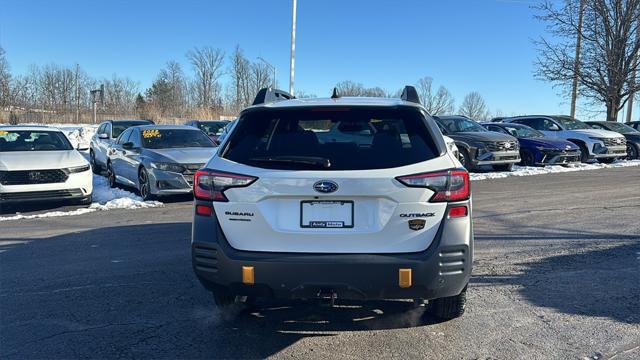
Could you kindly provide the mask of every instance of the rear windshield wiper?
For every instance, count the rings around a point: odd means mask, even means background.
[[[331,164],[330,159],[321,157],[301,156],[267,156],[265,157],[259,157],[251,158],[250,161],[259,162],[283,163],[294,164],[298,164],[311,165],[324,168],[330,168]]]

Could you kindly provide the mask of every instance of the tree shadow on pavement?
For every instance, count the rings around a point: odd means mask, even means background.
[[[6,236],[0,240],[0,314],[3,320],[0,326],[0,358],[110,358],[114,357],[171,358],[263,358],[277,353],[306,337],[330,336],[345,331],[400,329],[435,324],[436,320],[424,315],[424,306],[415,307],[412,302],[394,301],[363,302],[338,300],[336,307],[321,306],[315,301],[260,301],[249,309],[239,305],[223,309],[216,308],[211,294],[202,287],[192,271],[190,248],[190,222],[164,224],[152,224],[106,227],[35,239]]]
[[[640,324],[640,242],[636,242],[592,251],[584,251],[580,249],[581,243],[575,244],[570,254],[545,257],[543,260],[516,264],[525,267],[522,272],[512,276],[481,275],[472,277],[471,283],[477,286],[502,284],[519,286],[519,291],[525,299],[535,305],[555,309],[563,313],[595,317],[606,317],[625,323]],[[614,235],[594,234],[588,239],[613,239]],[[546,237],[538,235],[538,240]]]

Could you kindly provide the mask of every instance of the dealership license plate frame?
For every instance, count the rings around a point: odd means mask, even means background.
[[[304,200],[300,202],[300,227],[307,229],[347,229],[354,228],[354,210],[355,206],[353,200]],[[305,205],[310,206],[315,204],[320,204],[327,205],[334,204],[342,206],[348,205],[349,207],[348,211],[350,222],[339,219],[312,219],[305,222]]]

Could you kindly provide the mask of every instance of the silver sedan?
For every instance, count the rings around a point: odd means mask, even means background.
[[[192,192],[193,176],[214,154],[217,148],[211,139],[197,128],[186,126],[174,126],[150,125],[133,127],[124,131],[111,146],[108,151],[107,174],[110,186],[115,187],[118,183],[136,188],[145,201],[162,195],[183,194]]]

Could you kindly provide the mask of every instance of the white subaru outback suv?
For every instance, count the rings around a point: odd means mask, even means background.
[[[414,87],[406,87],[401,99],[361,98],[340,97],[336,94],[329,99],[297,99],[279,90],[261,89],[251,107],[242,111],[233,132],[223,141],[216,154],[194,177],[195,210],[192,233],[192,259],[194,271],[204,286],[213,292],[216,303],[222,305],[241,299],[256,297],[294,298],[397,299],[429,300],[428,307],[433,315],[445,319],[460,316],[464,310],[466,290],[472,267],[473,239],[469,177],[446,144],[435,122],[420,104]]]

